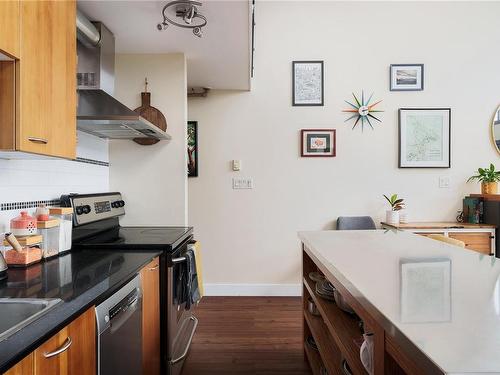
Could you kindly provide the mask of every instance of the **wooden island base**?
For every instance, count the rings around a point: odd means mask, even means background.
[[[303,248],[303,296],[304,318],[303,324],[305,356],[311,368],[314,375],[335,375],[350,374],[344,369],[346,362],[352,374],[368,374],[360,359],[360,348],[363,342],[363,332],[359,322],[362,321],[366,333],[372,333],[374,338],[373,358],[375,375],[384,374],[444,374],[433,363],[410,342],[401,336],[395,338],[384,330],[384,324],[376,309],[368,307],[353,296],[349,290],[353,290],[352,285],[340,275],[334,275],[326,269],[304,245]],[[314,271],[322,273],[340,293],[356,314],[349,314],[340,309],[334,302],[321,298],[315,291],[315,282],[309,278],[309,273]],[[316,306],[320,316],[311,314],[308,309],[308,301],[310,297]],[[307,342],[309,336],[313,337],[318,350],[313,349]],[[404,342],[404,350],[399,343]]]

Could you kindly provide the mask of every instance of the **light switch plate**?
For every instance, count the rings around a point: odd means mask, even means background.
[[[232,170],[235,171],[240,171],[241,169],[241,160],[232,160]]]
[[[450,186],[450,177],[448,176],[442,176],[440,177],[439,178],[439,188],[449,188]]]
[[[253,189],[253,179],[249,178],[234,178],[232,179],[233,189]]]

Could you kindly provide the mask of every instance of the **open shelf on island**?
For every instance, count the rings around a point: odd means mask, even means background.
[[[320,356],[322,361],[315,357],[316,365],[315,365],[310,361],[314,374],[316,366],[319,374],[319,366],[322,362],[328,373],[333,375],[337,374],[341,375],[341,356],[338,348],[333,341],[325,326],[321,317],[314,316],[306,310],[304,310],[304,316],[313,337],[318,347]],[[308,350],[314,354],[318,354],[314,350],[310,348],[308,344],[305,344],[306,352],[309,358]]]
[[[359,340],[363,337],[359,328],[358,321],[352,316],[343,311],[333,302],[325,300],[317,296],[315,292],[315,284],[305,275],[303,279],[303,283],[321,315],[321,317],[315,317],[305,310],[305,318],[309,325],[310,318],[314,318],[326,327],[329,333],[329,338],[334,340],[334,344],[340,349],[342,357],[345,358],[354,374],[368,374],[361,362],[359,355],[359,346],[355,340]],[[330,374],[330,369],[327,368]]]
[[[321,370],[322,361],[319,352],[316,351],[312,349],[306,344],[305,343],[304,348],[305,352],[312,371],[313,375],[321,375]]]

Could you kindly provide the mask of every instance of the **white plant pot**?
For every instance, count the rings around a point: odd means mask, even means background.
[[[409,222],[408,217],[408,211],[405,209],[403,209],[397,212],[399,212],[399,222],[405,224]]]
[[[386,222],[389,224],[399,224],[399,212],[397,211],[388,210],[387,212],[386,210]]]

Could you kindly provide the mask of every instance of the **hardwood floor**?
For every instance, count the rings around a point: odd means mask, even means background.
[[[308,365],[304,359],[302,340],[302,306],[300,297],[204,297],[196,311],[196,315],[200,322],[188,358],[185,363],[182,375],[251,374],[265,375],[278,374],[296,375],[311,374]]]

